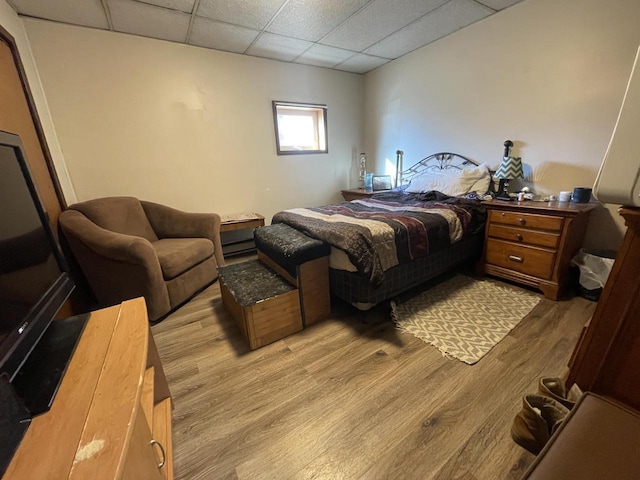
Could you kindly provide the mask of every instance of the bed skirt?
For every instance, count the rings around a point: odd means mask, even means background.
[[[480,231],[455,243],[451,247],[418,259],[412,262],[396,266],[386,271],[384,275],[384,280],[378,288],[373,287],[357,273],[329,268],[331,293],[353,305],[360,310],[367,310],[377,304],[390,299],[465,262],[477,260],[481,254],[484,237],[484,232]]]

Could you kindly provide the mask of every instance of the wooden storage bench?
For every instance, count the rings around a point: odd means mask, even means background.
[[[258,258],[298,289],[303,325],[307,327],[330,315],[331,309],[329,283],[329,257],[330,249],[329,245],[312,238],[285,224],[273,224],[269,226],[257,228],[254,232],[255,243],[258,251]]]
[[[303,329],[298,290],[259,261],[253,260],[219,268],[219,275],[223,304],[236,320],[240,327],[252,350],[273,342]]]

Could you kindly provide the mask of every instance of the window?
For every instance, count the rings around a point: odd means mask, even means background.
[[[273,101],[273,108],[277,153],[281,155],[318,153],[328,153],[327,126],[327,105],[321,105]]]

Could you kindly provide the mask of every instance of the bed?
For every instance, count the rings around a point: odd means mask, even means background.
[[[331,246],[329,277],[331,293],[365,311],[461,264],[474,261],[481,253],[486,215],[481,199],[491,184],[491,174],[486,164],[479,164],[459,154],[443,152],[428,156],[405,171],[400,166],[397,173],[399,187],[393,191],[375,194],[369,198],[310,208],[298,208],[277,212],[271,223],[284,223]],[[397,165],[402,165],[402,152],[398,151]]]

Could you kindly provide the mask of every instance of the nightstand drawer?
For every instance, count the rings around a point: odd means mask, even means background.
[[[563,224],[563,218],[557,216],[541,215],[507,211],[495,210],[490,211],[489,221],[493,223],[498,223],[530,228],[541,229],[560,232]]]
[[[485,261],[484,262],[540,278],[547,279],[551,278],[553,271],[556,253],[552,251],[530,246],[523,246],[509,242],[495,239],[487,239]]]
[[[498,238],[523,244],[528,244],[541,246],[551,248],[555,248],[559,245],[560,235],[557,233],[551,233],[542,231],[538,231],[512,227],[493,223],[489,225],[489,230],[488,235],[491,237]]]

